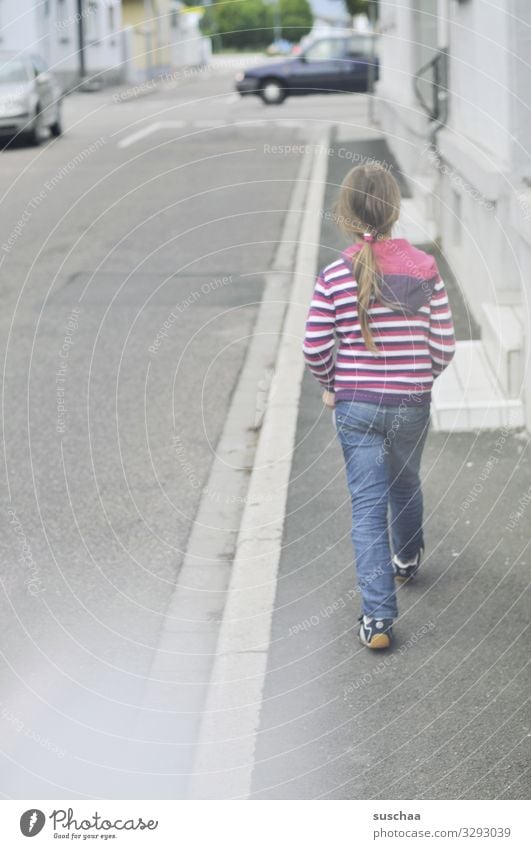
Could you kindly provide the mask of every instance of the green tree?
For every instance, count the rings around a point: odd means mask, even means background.
[[[220,0],[209,7],[201,22],[201,30],[208,35],[219,34],[223,48],[259,48],[270,44],[273,39],[273,22],[272,9],[262,0],[238,0],[234,2],[227,0]]]
[[[292,42],[296,42],[311,31],[313,24],[313,15],[311,7],[308,0],[278,0],[279,4],[279,13],[282,37]]]
[[[364,13],[369,14],[369,7],[370,3],[369,0],[345,0],[345,4],[348,12],[352,15],[360,14]]]

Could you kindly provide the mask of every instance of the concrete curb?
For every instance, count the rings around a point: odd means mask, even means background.
[[[220,631],[214,667],[202,722],[191,790],[191,798],[246,798],[250,794],[256,735],[258,730],[276,590],[277,575],[281,552],[284,520],[295,438],[300,393],[304,367],[301,351],[301,339],[310,295],[315,279],[321,220],[320,215],[326,181],[326,152],[328,134],[319,137],[313,148],[311,181],[304,213],[294,275],[295,279],[275,368],[275,395],[268,405],[257,449],[254,468],[241,524],[226,606]]]

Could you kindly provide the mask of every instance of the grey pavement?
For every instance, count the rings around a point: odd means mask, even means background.
[[[304,379],[289,496],[251,798],[266,799],[528,799],[531,732],[529,724],[529,615],[531,472],[528,436],[507,430],[465,434],[432,433],[427,441],[422,470],[425,499],[426,549],[424,564],[415,583],[399,587],[400,617],[395,628],[396,645],[390,652],[369,652],[357,642],[359,606],[350,536],[350,505],[340,450],[329,411],[322,406],[319,387],[307,373]],[[449,269],[439,254],[456,319],[458,338],[474,338],[477,332]],[[343,242],[324,218],[319,268],[331,261]],[[395,164],[382,144],[351,144],[351,149]],[[330,159],[326,208],[340,179],[337,156]]]

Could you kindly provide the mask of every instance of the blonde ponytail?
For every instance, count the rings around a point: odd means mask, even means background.
[[[369,309],[371,300],[379,294],[378,276],[379,272],[371,242],[365,242],[361,249],[355,256],[353,266],[353,273],[357,283],[358,311],[362,335],[367,348],[375,353],[379,352],[370,329],[369,320]]]
[[[339,226],[343,231],[354,236],[359,240],[364,239],[361,249],[355,254],[353,261],[353,273],[357,283],[358,299],[358,311],[362,335],[367,348],[378,355],[379,350],[375,342],[370,328],[369,311],[372,299],[380,297],[380,273],[377,263],[374,248],[374,242],[391,235],[392,228],[399,216],[400,204],[400,192],[397,182],[390,172],[379,163],[355,166],[344,178],[335,206],[336,219]]]

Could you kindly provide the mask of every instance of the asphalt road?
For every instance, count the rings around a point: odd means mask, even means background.
[[[73,95],[65,101],[66,134],[35,149],[15,143],[0,155],[1,299],[0,332],[3,360],[3,434],[0,627],[1,732],[0,793],[7,798],[173,798],[183,793],[190,753],[186,727],[179,742],[159,739],[157,705],[144,706],[146,686],[171,593],[252,329],[267,273],[282,230],[301,156],[270,151],[270,146],[305,144],[313,128],[344,118],[362,133],[367,102],[356,96],[290,101],[275,109],[233,95],[231,66],[150,88]],[[139,713],[146,721],[138,734]]]

